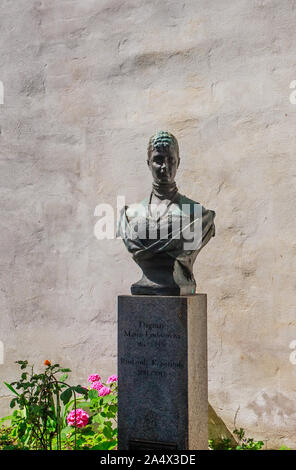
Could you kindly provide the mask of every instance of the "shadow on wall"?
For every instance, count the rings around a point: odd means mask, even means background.
[[[213,440],[218,441],[225,439],[229,439],[232,445],[237,445],[237,442],[232,434],[227,427],[223,421],[216,413],[212,406],[208,402],[208,438]]]

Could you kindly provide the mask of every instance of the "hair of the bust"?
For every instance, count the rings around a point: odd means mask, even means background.
[[[177,154],[178,160],[180,160],[179,151],[179,147],[178,142],[174,135],[167,131],[160,131],[151,136],[149,140],[147,149],[148,155],[148,160],[150,160],[151,154],[153,150],[161,147],[165,147],[168,146],[174,150],[175,150],[176,154]]]

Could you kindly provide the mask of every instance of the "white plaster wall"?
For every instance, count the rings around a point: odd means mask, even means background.
[[[296,108],[289,100],[289,84],[296,76],[295,40],[296,4],[293,0],[64,0],[2,0],[0,4],[0,79],[4,85],[4,104],[0,104],[1,150],[1,303],[0,338],[5,348],[4,364],[0,366],[1,381],[16,378],[15,360],[27,358],[37,366],[50,359],[73,369],[73,383],[85,381],[89,372],[100,372],[104,376],[116,372],[116,296],[128,292],[130,284],[139,278],[140,272],[129,256],[120,240],[97,241],[94,235],[94,206],[103,202],[116,206],[116,195],[125,195],[128,203],[140,200],[150,191],[151,178],[145,162],[147,140],[156,129],[171,130],[179,140],[182,157],[177,179],[180,191],[216,211],[216,236],[198,257],[195,268],[199,292],[208,292],[209,344],[209,395],[212,406],[230,428],[243,426],[250,436],[265,439],[269,448],[285,444],[296,447],[296,367],[289,362],[289,342],[296,338],[295,303],[295,162],[295,130]],[[1,385],[0,411],[6,414],[8,401],[6,389]]]

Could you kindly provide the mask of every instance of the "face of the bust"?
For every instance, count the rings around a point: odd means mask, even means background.
[[[148,161],[148,165],[151,171],[154,181],[158,183],[166,183],[173,182],[179,165],[179,160],[176,151],[167,146],[161,147],[152,151],[150,158]]]

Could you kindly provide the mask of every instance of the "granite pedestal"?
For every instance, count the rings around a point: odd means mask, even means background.
[[[187,296],[159,296],[131,295],[118,297],[118,407],[118,450],[195,450],[208,448],[208,407],[207,384],[207,298],[205,293]]]

